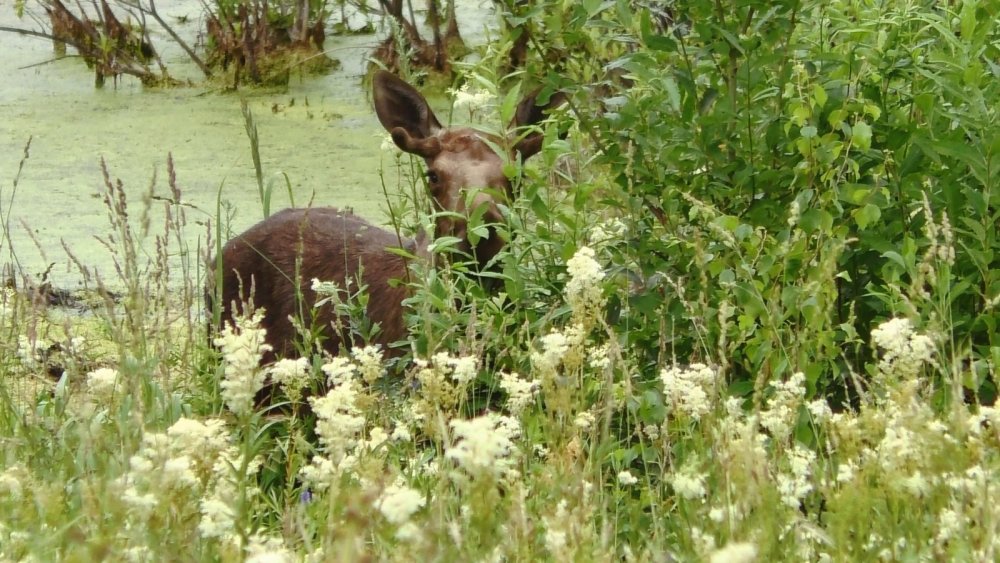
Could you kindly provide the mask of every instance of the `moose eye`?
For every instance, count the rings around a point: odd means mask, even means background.
[[[428,171],[426,174],[427,181],[431,184],[437,184],[439,181],[439,175],[434,171]]]

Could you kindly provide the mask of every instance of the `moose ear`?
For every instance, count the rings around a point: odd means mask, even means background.
[[[538,106],[538,98],[542,88],[539,88],[528,95],[519,103],[512,122],[510,128],[515,131],[523,127],[536,125],[545,119],[547,113],[559,107],[568,101],[568,96],[562,92],[555,92],[550,95],[547,103]],[[514,146],[515,151],[520,153],[522,159],[526,160],[541,150],[543,136],[540,131],[530,131],[516,142]]]
[[[377,116],[384,128],[392,134],[394,140],[401,149],[411,152],[412,142],[429,138],[439,131],[442,127],[424,97],[414,88],[394,75],[384,70],[378,70],[373,79],[374,104]]]

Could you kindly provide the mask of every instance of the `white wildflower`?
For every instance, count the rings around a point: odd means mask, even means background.
[[[397,528],[396,535],[397,538],[403,541],[410,542],[415,542],[423,537],[423,533],[420,527],[413,522],[406,522]]]
[[[351,354],[357,365],[362,379],[370,385],[376,382],[382,375],[384,371],[382,365],[382,350],[376,345],[370,345],[362,348],[356,348],[352,350]]]
[[[109,368],[101,368],[87,373],[87,386],[88,390],[94,398],[103,401],[110,400],[114,394],[119,375],[116,369]]]
[[[335,357],[321,367],[321,370],[327,375],[330,385],[339,385],[352,379],[356,373],[356,367],[350,359],[345,357]]]
[[[375,426],[370,430],[368,439],[359,443],[358,449],[361,451],[372,451],[389,440],[389,435],[381,426]]]
[[[204,538],[224,538],[233,532],[233,525],[236,520],[236,512],[230,504],[214,497],[202,499],[200,504],[201,514],[201,520],[198,524],[198,533]]]
[[[17,501],[21,499],[23,492],[23,487],[22,483],[26,478],[26,470],[18,464],[8,468],[2,473],[0,473],[0,492],[5,493],[6,497],[12,500]]]
[[[192,469],[192,461],[190,457],[183,455],[176,457],[172,457],[166,460],[163,465],[163,475],[166,482],[172,485],[179,486],[188,486],[192,487],[198,485],[199,481]]]
[[[124,552],[124,560],[130,563],[144,563],[153,560],[153,554],[148,546],[141,545],[137,546],[132,546],[127,548]]]
[[[338,295],[342,291],[337,282],[331,281],[323,281],[316,278],[312,278],[311,283],[311,287],[312,291],[321,296],[329,297]]]
[[[750,543],[740,542],[742,543],[729,543],[724,547],[713,552],[709,558],[709,563],[751,563],[756,559],[757,553],[757,549],[755,545]]]
[[[779,439],[787,438],[798,419],[799,408],[804,398],[806,391],[805,384],[805,375],[801,372],[796,372],[786,382],[772,381],[770,385],[774,388],[775,392],[768,402],[767,408],[760,413],[760,424],[769,431],[774,438]]]
[[[617,477],[620,484],[625,486],[629,486],[638,483],[638,479],[628,470],[624,470],[619,472]]]
[[[699,420],[711,410],[710,396],[715,396],[717,383],[717,372],[710,367],[700,363],[696,363],[685,368],[677,366],[662,369],[660,375],[665,397],[665,402],[681,415],[686,416],[695,420]]]
[[[595,415],[588,410],[579,412],[574,419],[574,425],[582,430],[587,430],[592,427],[596,420]]]
[[[305,358],[299,358],[295,359],[283,359],[279,360],[268,369],[272,380],[276,383],[280,385],[288,399],[293,402],[298,402],[302,396],[302,390],[308,385],[311,374],[309,361]]]
[[[612,218],[599,223],[592,227],[589,233],[588,240],[590,245],[598,247],[613,241],[622,239],[628,231],[628,227],[624,222],[617,218]]]
[[[542,371],[550,373],[556,371],[562,362],[563,358],[569,350],[570,342],[566,335],[558,331],[553,331],[541,338],[541,343],[542,353],[537,353],[532,355],[533,361]]]
[[[473,87],[470,81],[466,81],[458,90],[448,89],[454,98],[453,105],[455,109],[467,108],[471,115],[483,110],[488,108],[495,102],[495,97],[492,93],[477,86]]]
[[[487,414],[470,420],[454,419],[449,424],[453,432],[454,444],[445,451],[445,457],[455,461],[459,467],[471,474],[492,474],[496,476],[504,475],[513,467],[514,461],[511,457],[514,450],[514,441],[520,434],[520,426],[514,418],[493,413]]]
[[[909,319],[903,318],[892,318],[871,331],[872,342],[884,351],[879,363],[879,371],[885,375],[894,375],[904,380],[915,378],[923,365],[932,361],[935,349],[933,340],[926,335],[915,333]]]
[[[954,537],[958,536],[963,533],[965,527],[961,517],[955,510],[949,509],[944,509],[938,514],[937,525],[937,533],[935,537],[938,543],[944,544]]]
[[[833,413],[826,400],[822,399],[816,399],[816,400],[809,402],[806,406],[812,416],[814,422],[818,424],[822,424],[830,420]]]
[[[507,399],[506,404],[509,411],[515,415],[520,414],[534,399],[537,394],[540,385],[538,381],[521,379],[516,373],[511,373],[501,372],[500,377],[500,386],[507,395]]]
[[[121,496],[122,501],[133,511],[141,516],[145,517],[151,514],[158,505],[158,500],[156,496],[151,493],[141,493],[134,487],[128,487],[123,492]]]
[[[921,498],[929,494],[932,486],[920,471],[915,471],[913,474],[903,479],[900,483],[903,489],[913,496],[916,497]]]
[[[381,133],[377,136],[381,139],[380,146],[380,151],[385,152],[389,152],[395,154],[400,154],[400,150],[389,133]]]
[[[810,479],[813,464],[816,458],[815,452],[797,444],[787,452],[787,456],[789,468],[789,472],[782,472],[777,475],[777,486],[783,502],[791,508],[798,509],[802,500],[809,493],[813,490],[813,485]]]
[[[787,223],[789,226],[794,228],[799,222],[801,214],[801,210],[799,201],[794,199],[789,206],[789,212],[787,220]]]
[[[423,494],[416,490],[403,485],[394,484],[387,487],[375,502],[375,506],[390,523],[397,525],[402,525],[408,522],[413,514],[425,505],[425,499]]]
[[[544,535],[544,539],[546,548],[552,556],[557,556],[563,552],[567,545],[567,535],[565,531],[547,528]]]
[[[693,463],[672,476],[670,480],[674,490],[681,497],[688,500],[692,500],[704,498],[707,493],[705,482],[705,476],[696,472]]]
[[[223,380],[220,385],[223,399],[231,411],[238,416],[249,414],[253,407],[256,394],[263,386],[265,374],[259,365],[264,353],[271,350],[271,346],[265,343],[266,330],[259,327],[264,314],[259,308],[251,318],[235,318],[235,327],[228,324],[214,342],[221,350],[225,367]]]
[[[364,429],[365,420],[356,404],[358,392],[355,382],[351,381],[337,386],[329,390],[327,394],[319,398],[311,397],[310,402],[317,417],[316,432],[320,442],[325,448],[328,454],[334,454],[332,458],[336,462],[345,454],[348,448],[354,445],[358,434]]]
[[[604,278],[605,274],[602,268],[595,258],[595,252],[589,247],[583,245],[567,263],[567,271],[570,277],[566,285],[566,298],[573,312],[574,319],[586,326],[600,317],[606,301],[600,283]]]
[[[473,357],[469,356],[461,357],[454,357],[447,353],[444,352],[436,354],[433,358],[433,362],[436,367],[450,367],[451,377],[458,385],[464,385],[472,381],[477,374],[478,361]]]
[[[397,422],[394,427],[393,431],[390,436],[391,440],[398,442],[408,442],[412,440],[412,436],[406,424]]]
[[[847,483],[853,480],[856,472],[856,467],[853,460],[841,460],[837,467],[836,481],[839,483]]]
[[[285,547],[284,542],[281,537],[265,536],[258,533],[250,538],[246,556],[245,563],[293,563],[299,559],[289,550]]]
[[[166,434],[172,441],[172,448],[179,453],[191,456],[197,459],[214,461],[217,454],[228,446],[230,441],[230,435],[223,420],[215,418],[202,421],[182,417],[169,427]]]
[[[598,346],[593,346],[588,349],[588,365],[594,370],[600,372],[606,370],[611,367],[612,363],[609,353],[610,343],[606,343]]]

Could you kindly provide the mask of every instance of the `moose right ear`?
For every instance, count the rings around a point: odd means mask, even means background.
[[[432,136],[442,129],[442,126],[430,108],[425,98],[414,88],[396,76],[384,70],[378,70],[373,79],[374,106],[379,120],[385,129],[390,132],[398,145],[400,144],[396,130],[401,127],[412,140],[422,140]],[[408,147],[400,146],[404,150],[409,150]]]
[[[568,97],[564,92],[558,91],[551,94],[547,103],[543,105],[538,105],[538,99],[541,89],[539,88],[521,100],[516,110],[514,118],[510,126],[511,129],[515,129],[537,125],[546,118],[546,114],[564,104],[568,101]],[[543,135],[538,130],[527,133],[515,143],[514,149],[525,160],[539,152],[542,147]]]

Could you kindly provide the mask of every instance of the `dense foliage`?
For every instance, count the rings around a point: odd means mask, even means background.
[[[377,349],[360,346],[338,358],[315,355],[259,368],[262,337],[253,317],[210,334],[216,347],[207,347],[196,303],[204,274],[192,260],[179,304],[163,260],[141,268],[120,187],[107,178],[111,241],[126,294],[120,305],[108,300],[96,340],[111,343],[101,355],[83,347],[71,322],[54,323],[35,299],[4,293],[0,437],[7,445],[0,460],[0,555],[7,558],[277,560],[694,560],[997,560],[1000,546],[1000,507],[989,494],[1000,470],[1000,413],[995,409],[1000,301],[998,154],[1000,147],[1000,2],[980,1],[682,2],[533,0],[503,3],[502,36],[480,48],[477,62],[462,64],[453,117],[498,130],[510,121],[526,82],[572,94],[567,109],[545,128],[547,142],[538,166],[508,165],[518,191],[498,232],[511,240],[493,272],[469,272],[450,239],[433,242],[437,265],[414,265],[406,358],[388,364]],[[410,232],[430,223],[419,163],[390,150],[385,158],[394,225]],[[53,348],[36,344],[40,332],[61,343],[67,372],[51,394],[29,386]],[[175,253],[185,213],[176,194],[162,236],[163,253]],[[267,375],[282,386],[287,401],[271,411],[254,404],[254,393]],[[365,332],[364,294],[350,293],[338,306]],[[470,232],[490,233],[473,217]]]

